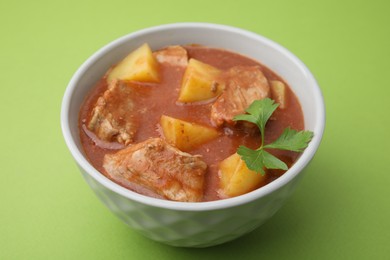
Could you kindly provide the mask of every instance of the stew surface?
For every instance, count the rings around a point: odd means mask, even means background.
[[[217,129],[219,136],[208,142],[187,152],[193,155],[199,155],[208,166],[205,174],[204,191],[202,201],[218,200],[223,198],[219,192],[220,186],[220,180],[218,174],[218,166],[221,161],[235,153],[240,144],[255,149],[261,145],[260,133],[256,130],[238,126],[234,127],[224,125],[216,128],[210,120],[210,112],[213,102],[209,101],[183,104],[177,101],[185,68],[179,68],[163,63],[159,64],[160,82],[156,83],[134,82],[126,82],[125,84],[133,89],[137,100],[135,104],[137,109],[130,112],[135,115],[138,127],[134,137],[133,143],[138,143],[153,137],[163,137],[160,121],[161,116],[165,115]],[[122,143],[101,141],[85,124],[91,120],[92,111],[98,99],[109,88],[105,75],[97,83],[85,100],[80,112],[79,122],[81,141],[88,159],[95,168],[103,174],[110,178],[103,166],[103,159],[106,154],[112,154],[124,148]],[[259,66],[264,74],[268,81],[275,80],[281,81],[288,86],[280,77],[258,62],[244,56],[224,50],[194,45],[184,46],[187,51],[189,58],[193,58],[213,66],[221,70],[227,70],[237,65],[252,66]],[[303,116],[299,102],[291,89],[287,86],[286,99],[287,108],[283,109],[277,109],[266,127],[266,143],[275,140],[287,126],[297,130],[304,130]],[[275,150],[270,152],[282,160],[290,167],[300,154],[295,152]],[[266,179],[261,185],[265,185],[282,175],[285,171],[279,170],[267,170]],[[127,188],[152,196],[154,194],[135,186],[130,183],[114,180],[119,184]],[[117,96],[118,102],[121,97]]]

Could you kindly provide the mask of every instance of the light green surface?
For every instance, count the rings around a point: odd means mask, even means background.
[[[195,1],[118,1],[5,1],[0,1],[0,67],[1,75],[0,98],[0,159],[1,165],[0,192],[0,259],[238,259],[390,259],[390,115],[389,91],[390,51],[390,5],[388,1],[222,1],[201,0]],[[210,22],[236,26],[253,31],[275,40],[289,49],[305,62],[315,75],[323,91],[327,107],[327,125],[323,142],[304,179],[291,199],[273,218],[260,228],[236,241],[224,245],[206,249],[187,249],[170,247],[149,240],[128,228],[107,210],[89,189],[79,173],[64,143],[60,129],[60,103],[68,81],[81,63],[104,44],[132,31],[154,25],[185,21]]]

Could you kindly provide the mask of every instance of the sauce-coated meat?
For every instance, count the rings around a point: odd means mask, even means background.
[[[142,109],[136,104],[142,102],[142,91],[135,85],[130,87],[128,83],[122,82],[117,80],[113,80],[101,97],[99,97],[92,111],[92,115],[87,123],[88,129],[94,133],[99,138],[104,141],[111,142],[115,141],[122,144],[127,145],[133,142],[133,138],[137,130],[137,119],[142,113]]]
[[[216,126],[220,126],[225,123],[229,125],[234,125],[233,117],[237,115],[245,113],[245,109],[255,100],[263,99],[270,96],[270,89],[268,81],[258,66],[236,66],[223,72],[221,76],[221,80],[225,85],[225,89],[221,95],[217,99],[211,108],[211,120]]]
[[[159,63],[164,63],[168,64],[172,66],[176,66],[185,68],[187,66],[188,62],[188,57],[186,49],[180,46],[176,45],[172,46],[169,46],[165,48],[155,52],[154,55],[156,59]]]
[[[170,145],[160,138],[152,138],[142,142],[128,147],[114,154],[107,154],[104,158],[103,166],[109,177],[127,187],[144,194],[176,201],[193,202],[201,201],[203,197],[204,183],[204,176],[206,172],[207,164],[202,161],[201,157],[182,152],[174,147]]]

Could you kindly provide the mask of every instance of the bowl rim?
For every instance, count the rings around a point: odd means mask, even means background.
[[[321,142],[325,126],[325,106],[323,96],[319,86],[314,77],[304,63],[288,50],[279,44],[259,34],[243,29],[231,26],[211,23],[187,22],[183,23],[173,23],[155,26],[139,30],[120,37],[110,42],[91,55],[77,70],[72,77],[67,86],[62,100],[61,109],[61,128],[67,146],[78,166],[95,180],[106,188],[126,198],[137,202],[143,204],[155,207],[183,211],[202,211],[215,210],[234,207],[251,202],[267,195],[279,189],[288,183],[300,173],[312,159]],[[180,202],[158,199],[139,194],[123,187],[107,178],[93,167],[77,147],[75,140],[73,140],[69,124],[69,111],[72,95],[76,88],[78,82],[83,75],[101,56],[125,42],[137,37],[141,35],[169,29],[177,29],[180,28],[197,28],[223,30],[229,31],[237,34],[256,39],[284,54],[290,59],[305,73],[310,85],[312,86],[317,114],[313,129],[314,137],[307,147],[290,169],[279,178],[264,186],[251,192],[236,197],[213,201],[201,202]]]

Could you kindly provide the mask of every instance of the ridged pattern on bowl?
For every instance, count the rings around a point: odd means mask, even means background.
[[[232,240],[245,234],[253,230],[258,227],[274,214],[282,205],[292,192],[298,179],[296,178],[275,192],[249,203],[234,207],[215,210],[203,211],[187,211],[167,209],[152,206],[139,203],[122,196],[106,188],[89,175],[80,167],[83,176],[89,185],[104,204],[123,221],[138,232],[149,238],[169,245],[183,247],[207,247],[223,243]]]

